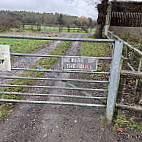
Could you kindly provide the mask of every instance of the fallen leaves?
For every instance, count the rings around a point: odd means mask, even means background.
[[[123,133],[123,129],[121,128],[117,125],[116,126],[117,131],[121,132],[122,133]]]

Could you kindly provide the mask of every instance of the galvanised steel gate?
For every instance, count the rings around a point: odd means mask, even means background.
[[[66,38],[44,37],[22,36],[20,36],[0,35],[1,38],[25,39],[42,40],[48,40],[65,41],[90,42],[105,43],[109,43],[113,45],[112,52],[112,56],[110,57],[92,57],[70,56],[48,55],[29,54],[17,53],[11,50],[11,56],[17,56],[21,57],[28,63],[29,63],[37,68],[19,68],[11,67],[10,69],[13,71],[20,71],[41,72],[50,73],[52,77],[42,78],[34,77],[20,76],[16,76],[0,75],[1,80],[2,79],[13,79],[32,80],[36,81],[40,80],[45,81],[52,81],[50,80],[58,81],[62,81],[66,83],[68,87],[64,86],[50,86],[30,85],[26,84],[28,85],[4,84],[0,84],[0,88],[7,87],[11,87],[34,88],[38,88],[55,89],[79,91],[84,95],[75,95],[71,94],[67,95],[63,94],[49,94],[45,92],[40,94],[27,92],[21,92],[1,91],[0,93],[1,97],[0,102],[21,103],[47,104],[58,105],[71,105],[76,106],[99,107],[106,107],[106,117],[108,121],[108,123],[111,123],[113,116],[115,108],[117,94],[121,67],[121,59],[122,55],[123,43],[117,40],[107,39],[95,39],[73,38]],[[57,70],[53,69],[46,69],[34,62],[28,58],[26,57],[30,57],[51,58],[53,57],[62,59],[62,67],[64,68],[64,63],[73,62],[77,60],[81,61],[85,60],[89,63],[90,67],[94,65],[93,64],[92,60],[95,60],[96,65],[98,60],[107,60],[111,62],[111,66],[110,71],[105,72],[88,70],[88,67],[86,66],[87,70],[75,69],[71,69],[74,67],[79,66],[81,65],[74,64],[76,65],[69,64],[65,66],[69,68],[67,69],[62,69]],[[24,99],[26,100],[20,99],[5,99],[2,94],[10,96],[12,95],[35,96],[46,96],[59,97],[79,99],[83,99],[100,100],[98,101],[102,103],[101,104],[87,103],[67,102],[49,101],[30,100]],[[109,80],[105,80],[99,79],[100,80],[80,79],[74,79],[62,78],[56,74],[58,74],[59,73],[65,74],[71,73],[75,74],[79,73],[99,75],[109,75]],[[70,82],[92,83],[99,83],[103,84],[108,83],[107,88],[88,88],[80,87]],[[89,93],[92,92],[107,93],[107,96],[97,96],[91,95],[94,93]],[[1,58],[1,64],[6,59],[2,60]],[[107,100],[107,103],[104,104],[104,100]],[[0,58],[2,55],[2,53],[0,53]],[[85,64],[83,68],[85,69]]]

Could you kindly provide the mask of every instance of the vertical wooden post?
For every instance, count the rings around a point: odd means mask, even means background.
[[[109,38],[113,39],[114,35],[114,32],[111,32],[111,37]]]
[[[106,117],[109,125],[110,124],[111,124],[114,114],[115,110],[116,100],[117,95],[119,86],[120,75],[121,67],[121,60],[123,47],[123,43],[120,41],[116,40],[115,43],[113,58],[112,63],[111,69],[110,80],[109,88],[108,93],[107,105],[106,112]]]
[[[126,52],[125,50],[126,53],[124,54],[127,59],[128,57],[128,47],[126,46],[125,45],[126,49],[125,47]]]
[[[44,24],[44,36],[46,36],[46,26]]]
[[[140,100],[142,99],[142,94],[140,92],[141,92],[141,89],[138,87],[141,86],[139,84],[140,83],[140,79],[136,79],[136,86],[135,86],[135,95],[138,96],[138,98]],[[141,72],[141,68],[142,68],[142,57],[140,58],[139,67],[138,67],[138,72]],[[141,94],[139,97],[139,93]],[[141,115],[142,115],[142,112]],[[139,92],[140,91],[140,92]]]
[[[58,27],[59,29],[59,34],[61,31],[60,27],[61,28],[60,24],[59,23]]]
[[[110,2],[109,5],[107,9],[107,13],[105,27],[105,35],[108,36],[108,32],[110,24],[111,16],[112,6]]]
[[[138,72],[140,72],[142,67],[142,56],[140,59],[138,70]],[[137,88],[139,80],[140,79],[136,79],[136,84],[135,88]]]
[[[78,29],[78,33],[80,31],[79,27]]]
[[[31,23],[31,30],[33,30],[33,25]]]
[[[70,26],[68,26],[68,32],[70,32]]]

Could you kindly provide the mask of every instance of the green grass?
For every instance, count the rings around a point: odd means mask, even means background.
[[[107,126],[107,122],[106,117],[102,116],[100,118],[100,122],[102,126]]]
[[[80,50],[80,55],[83,56],[98,57],[104,57],[108,56],[107,53],[109,54],[110,50],[111,51],[109,47],[109,44],[103,43],[93,43],[85,42],[83,43],[82,44],[82,48]]]
[[[129,33],[127,34],[121,35],[120,38],[121,38],[129,43],[129,44],[142,51],[142,36],[138,35],[134,35]]]
[[[112,48],[110,48],[108,43],[97,43],[87,42],[83,42],[81,47],[80,50],[79,55],[82,56],[97,57],[107,57],[109,56],[110,58],[111,49]],[[97,80],[108,80],[109,76],[104,74],[92,74],[90,75],[86,74],[82,74],[82,76],[84,79]],[[97,70],[98,72],[109,71],[110,65],[111,64],[107,62],[107,64],[104,63],[104,60],[98,60],[98,65]],[[95,84],[89,84],[93,87],[100,85],[97,83],[93,83]]]
[[[111,129],[114,130],[121,131],[119,130],[123,131],[123,129],[127,129],[132,130],[136,129],[141,132],[142,132],[142,122],[136,122],[134,118],[133,117],[129,118],[124,115],[118,115],[117,118],[116,118],[111,126]],[[100,122],[102,126],[107,126],[107,121],[105,117],[103,116],[100,117]]]
[[[56,47],[56,48],[47,54],[51,55],[63,55],[68,48],[71,44],[71,42],[69,41],[65,41],[67,42],[63,42]],[[41,58],[38,62],[38,64],[47,69],[51,68],[51,67],[57,60],[57,58]],[[15,79],[11,81],[10,80],[9,84],[26,85],[31,85],[35,84],[35,80],[29,80],[19,79]],[[4,92],[26,92],[26,89],[21,87],[14,87],[16,88],[10,87],[3,87],[1,91]],[[7,113],[11,107],[13,107],[14,104],[10,104],[10,105],[2,103],[1,102],[0,111],[0,117],[1,117],[7,114]],[[37,72],[25,71],[24,73],[19,75],[20,76],[38,77],[43,77],[41,76],[45,73],[43,72]],[[3,97],[5,99],[22,99],[22,97],[21,96],[11,95],[6,95],[2,94],[1,97]],[[34,66],[30,67],[33,68],[37,68]]]
[[[45,30],[48,32],[59,32],[59,28],[57,27],[46,27]],[[44,31],[44,28],[45,27],[41,27],[41,31]]]
[[[127,128],[131,130],[137,129],[138,130],[142,132],[142,125],[141,125],[137,122],[133,119],[135,118],[129,118],[124,115],[118,115],[116,119],[117,120],[114,120],[115,125],[116,125],[123,129],[123,128]]]
[[[34,51],[51,42],[52,41],[46,41],[36,40],[20,39],[12,39],[4,38],[0,38],[0,42],[1,44],[10,45],[10,49],[11,49],[17,52],[22,53],[29,53]]]
[[[111,48],[110,48],[108,43],[97,43],[86,42],[82,43],[82,46],[80,50],[80,56],[84,56],[95,57],[105,57],[110,56],[111,50]],[[97,71],[102,71],[102,67],[98,67]],[[102,63],[102,61],[99,60],[98,63],[100,66]],[[105,76],[102,74],[103,75],[98,75],[99,78],[99,76],[101,77]],[[104,65],[107,66],[107,65],[110,66],[109,64]]]

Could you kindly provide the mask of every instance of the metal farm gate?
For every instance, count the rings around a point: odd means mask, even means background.
[[[112,57],[92,57],[70,56],[48,55],[29,54],[17,53],[13,51],[9,52],[9,46],[4,45],[0,45],[0,70],[7,71],[18,71],[25,72],[23,71],[38,72],[45,72],[51,74],[52,78],[49,77],[45,78],[34,77],[24,76],[0,75],[0,79],[10,80],[13,79],[30,80],[39,81],[37,80],[44,81],[61,81],[65,82],[67,86],[50,86],[31,85],[27,84],[25,85],[21,85],[5,83],[0,84],[1,89],[0,93],[1,97],[0,102],[3,103],[5,102],[10,103],[28,103],[41,104],[64,105],[82,106],[93,107],[106,107],[106,117],[109,124],[112,121],[115,108],[117,94],[119,82],[121,66],[121,59],[122,55],[123,43],[117,40],[109,39],[95,39],[73,38],[66,38],[44,37],[22,36],[18,36],[0,35],[1,38],[25,39],[38,40],[45,40],[68,41],[87,42],[108,43],[113,44],[112,53]],[[11,92],[11,90],[6,91],[2,91],[4,87],[16,88],[20,87],[25,88],[37,88],[56,89],[67,90],[80,91],[81,95],[76,95],[72,94],[67,95],[63,94],[49,94],[45,92],[44,94],[39,94],[27,92],[21,92],[19,91],[15,92]],[[103,103],[87,103],[69,102],[63,101],[65,102],[53,101],[32,100],[22,99],[9,99],[11,95],[22,96],[41,96],[60,97],[78,99],[83,99],[98,100]],[[60,58],[62,67],[61,69],[48,69],[44,68],[38,64],[29,59],[28,57],[51,58]],[[62,78],[57,74],[66,74],[70,73],[77,74],[83,74],[103,75],[108,75],[110,79],[106,80],[100,79],[96,80],[84,79],[76,79]],[[37,68],[31,68],[13,67],[10,63],[10,55],[18,57],[24,59],[26,62],[31,64],[31,66],[35,66]],[[107,84],[107,88],[89,88],[79,87],[73,82],[83,83],[81,84],[88,83],[96,83]],[[100,60],[104,61],[105,60],[111,63],[110,71],[104,72],[97,70],[97,65]],[[106,93],[106,96],[96,96],[92,94],[95,92],[102,93]],[[9,96],[5,98],[2,95]],[[106,102],[107,99],[107,104]],[[105,105],[104,103],[105,100]]]

